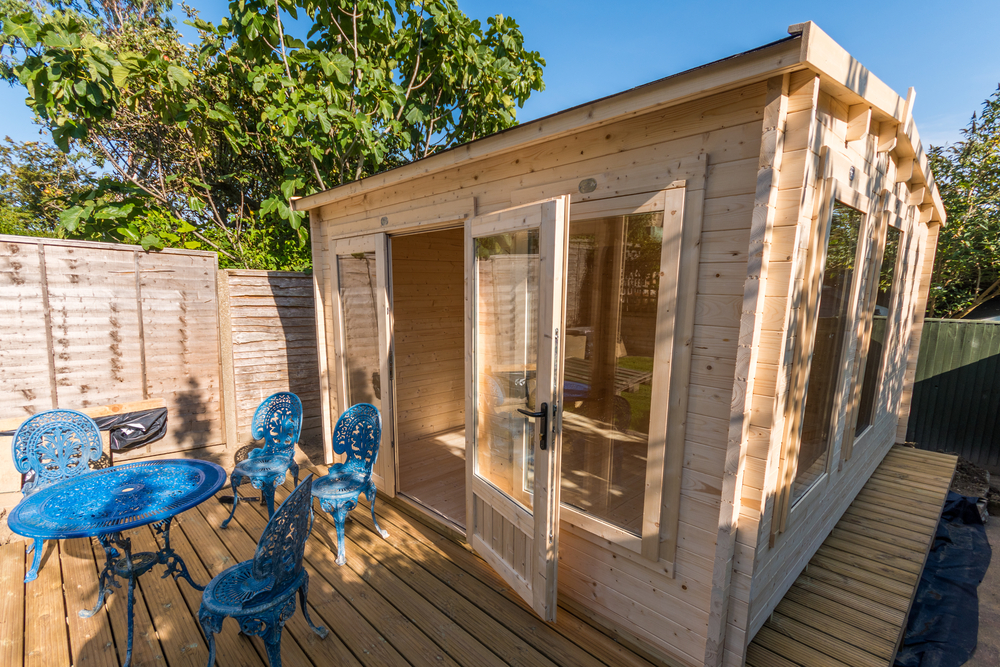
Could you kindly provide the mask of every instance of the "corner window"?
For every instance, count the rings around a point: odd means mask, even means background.
[[[843,371],[845,340],[852,321],[850,311],[860,232],[865,215],[860,211],[835,200],[833,207],[826,253],[826,260],[819,287],[818,311],[811,362],[806,385],[807,389],[795,476],[792,488],[792,504],[802,497],[825,472],[832,438],[831,428],[834,422],[837,395]]]
[[[855,437],[859,436],[873,423],[876,405],[879,394],[881,372],[885,356],[888,317],[895,287],[897,262],[900,250],[902,231],[896,227],[888,226],[884,253],[874,289],[874,299],[870,334],[863,358],[860,400],[858,404],[858,415],[855,430]]]

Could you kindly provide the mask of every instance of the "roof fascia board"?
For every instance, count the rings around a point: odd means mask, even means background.
[[[789,34],[802,34],[800,61],[820,74],[822,82],[833,83],[854,93],[878,111],[900,124],[899,136],[906,139],[912,148],[916,164],[927,185],[927,194],[936,211],[932,219],[944,223],[946,216],[943,204],[928,163],[927,155],[921,143],[916,125],[912,120],[912,110],[907,100],[901,97],[890,87],[879,79],[815,24],[810,22],[789,26]]]
[[[461,164],[490,157],[577,132],[584,128],[592,128],[764,80],[774,75],[802,68],[799,59],[802,52],[798,39],[793,39],[681,73],[647,85],[533,121],[400,167],[293,201],[292,210],[306,211],[417,177],[434,174]]]

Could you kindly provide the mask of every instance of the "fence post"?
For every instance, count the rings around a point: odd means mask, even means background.
[[[237,428],[237,406],[234,367],[230,288],[228,270],[217,270],[217,277],[219,336],[220,346],[221,400],[223,416],[223,434],[227,451],[234,451],[240,446]]]

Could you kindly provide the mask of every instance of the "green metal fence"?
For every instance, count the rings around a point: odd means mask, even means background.
[[[907,440],[926,450],[955,452],[981,466],[995,469],[1000,466],[1000,322],[939,319],[927,319],[924,323],[906,436]]]

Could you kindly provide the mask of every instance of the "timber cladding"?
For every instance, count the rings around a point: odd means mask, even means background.
[[[678,202],[662,210],[680,217],[663,229],[680,242],[674,326],[656,330],[675,337],[666,405],[666,443],[662,456],[650,446],[641,518],[656,521],[647,540],[563,504],[558,533],[558,602],[670,664],[740,666],[746,657],[746,647],[892,445],[901,397],[909,396],[926,286],[943,209],[912,119],[913,93],[904,100],[863,68],[811,22],[791,27],[791,39],[546,118],[294,203],[296,210],[309,211],[313,242],[322,378],[335,377],[343,345],[336,321],[344,310],[331,273],[336,245],[359,239],[388,244],[403,262],[426,263],[404,253],[406,234],[466,227],[464,278],[470,280],[476,226],[501,211],[518,216],[533,202],[569,196],[569,223],[639,212],[633,198],[678,190]],[[817,371],[827,367],[832,408],[824,463],[797,469],[806,397],[835,201],[862,214],[853,259],[861,268],[843,303],[844,345],[814,363]],[[444,265],[399,280],[384,335],[396,335],[396,359],[459,365],[457,352],[444,359],[458,331],[425,340],[426,329],[392,331],[392,312],[428,304],[457,309],[458,266]],[[461,415],[456,376],[440,373],[430,401],[399,405],[401,430],[426,425],[431,433]],[[889,226],[898,232],[891,300],[873,348],[873,312]],[[510,321],[500,303],[476,316],[501,329]],[[466,324],[466,364],[482,351],[470,344],[479,324]],[[651,490],[662,487],[662,511],[650,512]],[[420,385],[406,386],[400,364],[397,392],[418,394]],[[791,493],[797,478],[817,483],[798,496]],[[565,279],[575,277],[574,248],[569,246]],[[866,387],[870,393],[863,422],[859,406]],[[479,307],[467,290],[465,313]],[[872,366],[873,386],[863,384],[868,363]],[[570,314],[579,306],[570,293],[565,307]],[[426,316],[428,327],[444,326],[443,319]],[[476,277],[486,286],[502,276]],[[336,390],[327,388],[327,402],[334,404]],[[625,332],[626,347],[640,345]]]
[[[217,258],[214,253],[190,251],[145,252],[135,246],[4,236],[0,238],[0,329],[4,345],[0,346],[0,418],[25,418],[40,411],[56,408],[77,409],[163,398],[169,411],[167,435],[161,440],[134,451],[117,455],[117,460],[159,456],[224,445],[220,377],[219,328],[216,289]],[[17,479],[4,478],[2,491],[18,491]],[[0,448],[0,455],[6,459],[10,449]],[[0,462],[6,473],[13,465]]]
[[[223,326],[223,366],[231,376],[233,401],[227,403],[227,416],[235,427],[237,447],[249,443],[253,414],[260,402],[275,392],[290,391],[299,397],[303,405],[303,425],[299,443],[320,445],[322,437],[319,376],[316,351],[316,327],[312,277],[305,273],[238,270],[220,270],[221,320],[229,326]]]

